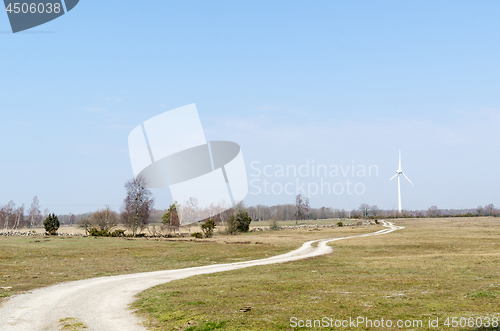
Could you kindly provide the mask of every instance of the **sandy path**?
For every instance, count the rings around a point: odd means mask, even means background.
[[[386,229],[371,233],[347,237],[309,241],[303,244],[300,248],[288,253],[264,259],[226,264],[217,264],[199,267],[95,278],[64,283],[34,290],[25,294],[15,296],[4,302],[0,308],[0,330],[12,331],[43,330],[60,330],[59,320],[70,317],[77,318],[89,327],[84,330],[100,331],[104,330],[135,331],[142,331],[147,330],[128,307],[135,299],[135,295],[151,287],[177,279],[181,279],[196,275],[239,269],[253,266],[287,262],[330,253],[332,249],[326,243],[349,238],[372,236],[386,234],[402,228],[389,222],[382,221]],[[311,247],[314,242],[318,242],[317,247]]]

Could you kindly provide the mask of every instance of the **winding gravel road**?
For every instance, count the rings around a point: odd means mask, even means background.
[[[14,296],[4,302],[0,308],[0,330],[11,331],[60,330],[59,320],[70,317],[78,319],[88,325],[86,330],[99,331],[142,331],[147,330],[128,307],[135,299],[135,295],[151,287],[174,280],[181,279],[196,275],[220,272],[255,266],[286,262],[327,254],[331,252],[332,248],[326,245],[330,242],[350,238],[383,235],[403,228],[386,221],[382,221],[386,229],[371,233],[339,238],[315,240],[304,243],[301,247],[288,253],[264,259],[225,264],[217,264],[199,267],[95,278],[63,283],[34,290],[25,294]],[[314,242],[318,242],[317,247],[311,247]]]

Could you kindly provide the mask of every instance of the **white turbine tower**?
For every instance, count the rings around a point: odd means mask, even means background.
[[[397,176],[398,182],[398,200],[399,212],[400,214],[402,210],[401,203],[401,199],[400,180],[400,175],[402,175],[413,185],[414,185],[411,181],[403,172],[401,168],[401,149],[399,152],[399,165],[398,170],[397,170],[395,175],[389,179],[391,180]]]

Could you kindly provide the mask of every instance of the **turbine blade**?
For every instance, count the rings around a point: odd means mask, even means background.
[[[397,169],[401,169],[401,150],[399,150],[399,168]]]
[[[413,185],[414,185],[408,177],[403,173],[402,173],[405,178]]]
[[[392,177],[389,179],[391,180],[397,176],[398,174],[397,173]]]

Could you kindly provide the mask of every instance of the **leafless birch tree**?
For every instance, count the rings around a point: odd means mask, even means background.
[[[146,186],[146,181],[143,177],[139,176],[135,179],[132,179],[126,182],[125,186],[127,193],[123,206],[121,216],[123,222],[132,232],[134,236],[141,232],[146,227],[149,222],[150,215],[153,209],[154,199],[150,190]]]
[[[30,231],[32,231],[37,222],[41,219],[42,215],[41,214],[39,201],[37,196],[35,196],[31,205],[29,209],[28,210],[28,216],[30,224]]]
[[[9,223],[12,218],[14,217],[14,213],[15,203],[11,200],[9,203],[1,208],[1,215],[3,216],[4,226],[4,232],[7,232],[9,227]]]

